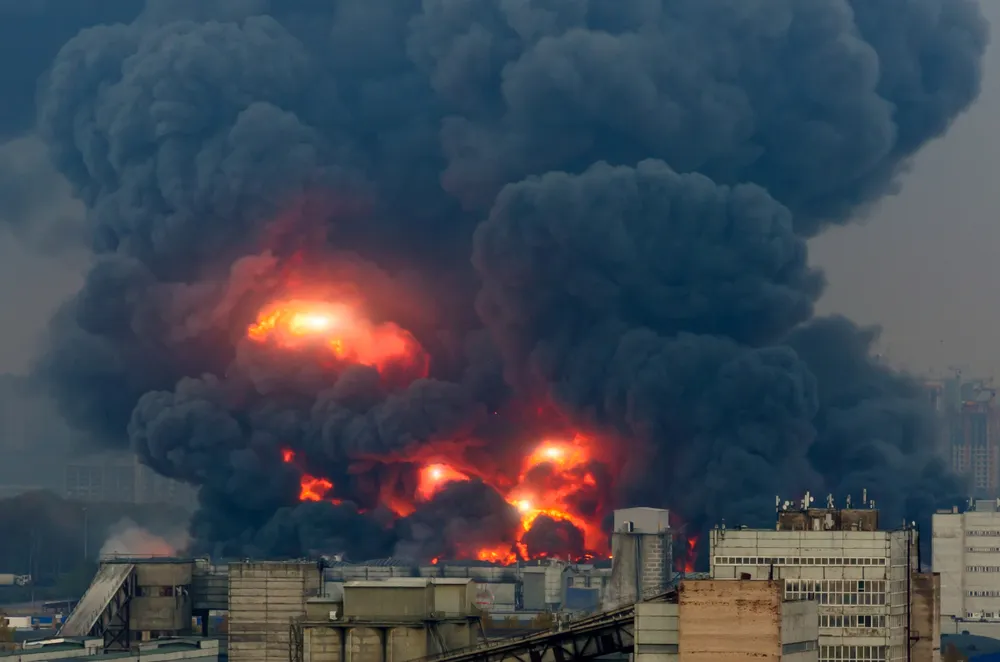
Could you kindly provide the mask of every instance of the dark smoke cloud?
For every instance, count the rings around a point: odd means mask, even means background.
[[[497,462],[534,435],[507,414],[519,400],[552,399],[568,421],[620,440],[627,478],[619,483],[619,502],[676,508],[698,526],[721,517],[766,523],[775,492],[872,488],[892,519],[914,515],[955,488],[934,461],[932,429],[914,384],[871,359],[871,334],[842,320],[810,320],[823,277],[808,266],[805,239],[857,216],[897,187],[913,153],[943,132],[976,98],[988,29],[973,0],[565,0],[186,2],[152,1],[135,21],[86,29],[64,45],[41,83],[37,123],[56,164],[87,206],[86,225],[99,258],[81,293],[56,316],[40,369],[71,420],[137,452],[158,471],[205,486],[193,531],[199,544],[222,553],[276,555],[348,549],[352,554],[452,552],[474,522],[513,516],[499,499],[472,513],[466,500],[442,496],[395,523],[373,501],[389,480],[372,462],[375,454],[457,454],[469,444]],[[348,268],[377,321],[393,321],[413,332],[432,357],[430,377],[404,386],[357,368],[318,368],[313,355],[269,354],[241,338],[259,306],[279,294],[303,253],[314,271],[326,261],[374,263],[371,280]],[[297,470],[329,477],[352,503],[297,504]],[[278,466],[283,447],[301,453],[303,466]]]

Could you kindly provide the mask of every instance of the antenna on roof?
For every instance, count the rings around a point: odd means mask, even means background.
[[[827,495],[827,509],[832,510],[835,508],[834,499],[832,493]]]
[[[776,514],[780,511],[781,507],[781,500],[780,495],[776,495],[775,499],[777,500],[775,501],[776,507]],[[1000,503],[1000,499],[998,499],[998,503]]]
[[[863,505],[867,505],[868,503],[867,489],[865,487],[863,490],[863,494],[862,503]]]
[[[849,509],[848,510],[852,508],[852,497],[849,493],[846,498],[846,509]]]
[[[801,508],[804,510],[809,508],[811,503],[813,503],[814,499],[808,490],[805,494],[803,499],[801,503]]]
[[[873,498],[869,503],[869,507],[874,510],[876,508],[875,501]]]

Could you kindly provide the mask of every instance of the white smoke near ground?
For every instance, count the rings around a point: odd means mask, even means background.
[[[183,529],[177,529],[160,534],[154,533],[126,517],[120,520],[110,527],[108,537],[100,549],[100,557],[119,556],[175,556],[186,550],[190,542],[189,534]]]

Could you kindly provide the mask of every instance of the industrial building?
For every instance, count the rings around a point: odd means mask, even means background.
[[[787,597],[783,582],[680,580],[671,571],[666,510],[630,509],[616,513],[615,564],[610,569],[548,561],[507,567],[447,562],[417,567],[393,561],[356,565],[323,559],[274,562],[245,561],[216,565],[202,559],[112,558],[104,560],[89,589],[63,623],[56,639],[32,645],[78,651],[62,657],[91,657],[95,650],[118,658],[215,659],[225,655],[234,662],[410,662],[532,659],[540,662],[633,656],[647,662],[760,659],[799,662],[818,660],[819,624],[817,601]],[[491,609],[510,609],[513,616],[527,605],[548,616],[548,625],[515,635],[487,632]],[[594,596],[624,595],[623,603],[598,613],[570,608],[572,588],[589,592],[588,606],[600,603]],[[226,613],[225,627],[212,631],[210,615]],[[27,647],[15,653],[29,656]]]
[[[932,569],[940,575],[941,593],[941,629],[944,634],[957,634],[965,631],[973,634],[1000,637],[1000,500],[975,500],[966,512],[959,512],[958,507],[935,513],[932,519]]]
[[[197,492],[192,486],[161,476],[140,462],[135,454],[128,453],[98,453],[74,459],[66,465],[64,493],[67,498],[87,502],[170,505],[192,509],[197,506]]]
[[[819,661],[841,660],[914,661],[914,649],[929,652],[930,659],[936,659],[940,630],[934,576],[920,576],[918,533],[913,526],[891,531],[879,530],[878,511],[863,497],[863,508],[836,508],[830,496],[825,508],[811,508],[813,499],[807,494],[796,510],[787,502],[781,505],[775,530],[726,529],[720,526],[711,531],[711,576],[715,579],[784,579],[786,599],[816,599],[819,603]]]
[[[486,613],[502,619],[530,618],[542,612],[593,612],[598,610],[611,582],[612,569],[610,563],[573,563],[552,559],[522,563],[510,566],[499,566],[481,562],[443,562],[435,564],[418,565],[395,558],[357,564],[335,561],[327,563],[324,572],[324,584],[327,595],[335,596],[344,584],[351,581],[372,581],[410,577],[470,579],[475,583],[477,606]]]

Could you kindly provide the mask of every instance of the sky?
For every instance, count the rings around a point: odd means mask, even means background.
[[[966,373],[988,377],[1000,371],[1000,352],[994,348],[1000,335],[1000,305],[993,302],[991,287],[1000,277],[994,252],[1000,244],[1000,223],[995,222],[1000,205],[1000,189],[993,176],[1000,164],[1000,134],[994,129],[1000,105],[1000,51],[994,42],[987,53],[982,94],[977,103],[943,138],[927,146],[916,159],[897,196],[884,199],[865,221],[828,232],[811,243],[812,261],[827,272],[828,288],[820,304],[820,313],[842,313],[860,322],[883,326],[881,348],[889,362],[918,374],[946,374],[953,366]],[[77,253],[38,251],[39,237],[14,234],[0,222],[0,322],[5,340],[0,349],[0,372],[26,373],[49,318],[57,306],[80,286],[86,260]],[[0,168],[29,169],[45,182],[42,225],[64,227],[59,222],[83,213],[83,207],[73,200],[68,187],[48,166],[36,141],[30,135],[0,146]],[[1000,2],[987,2],[983,9],[994,26],[1000,24]]]
[[[865,324],[880,324],[883,328],[881,348],[889,363],[921,375],[946,375],[954,367],[979,378],[1000,374],[1000,306],[992,289],[1000,280],[1000,261],[996,255],[1000,242],[1000,187],[995,176],[1000,170],[1000,133],[996,132],[1000,108],[1000,49],[995,35],[986,56],[982,95],[970,111],[959,119],[945,137],[929,145],[919,154],[898,196],[885,199],[866,222],[832,231],[812,242],[812,261],[826,270],[829,287],[820,303],[820,313],[839,312]],[[1000,2],[982,2],[983,10],[993,26],[1000,25]]]

